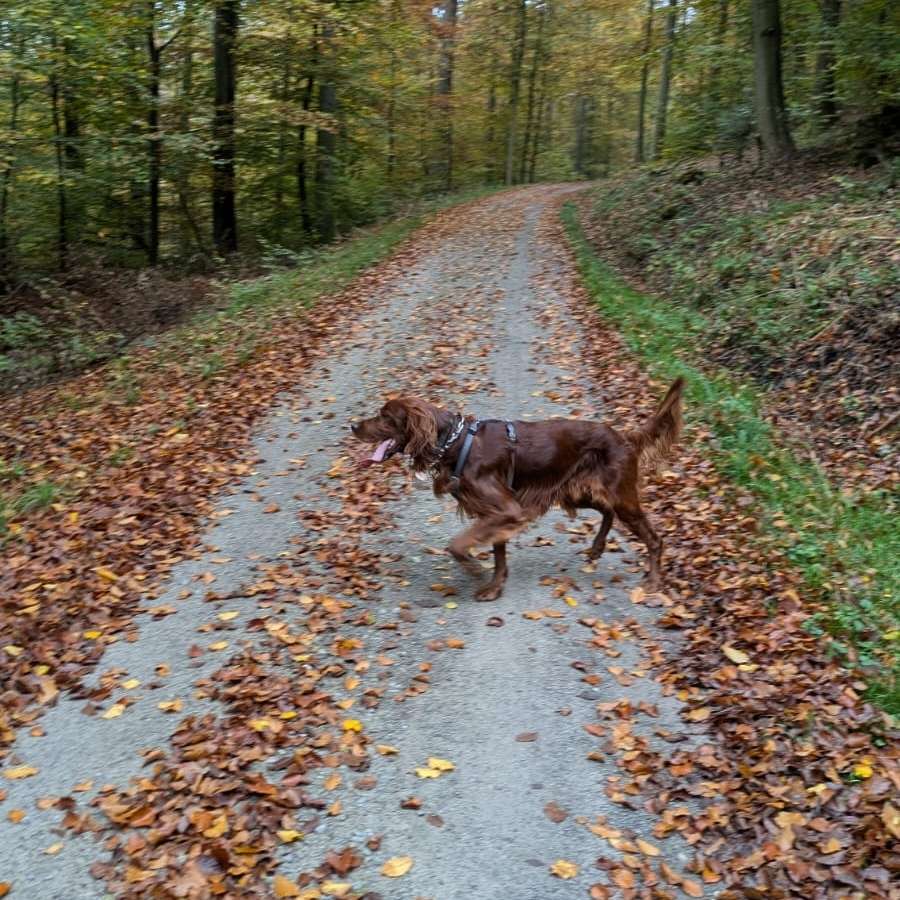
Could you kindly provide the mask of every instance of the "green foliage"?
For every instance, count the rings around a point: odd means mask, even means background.
[[[628,287],[597,258],[581,230],[575,208],[569,204],[563,216],[586,285],[605,318],[615,325],[628,345],[656,376],[670,378],[681,374],[687,381],[686,396],[693,417],[715,435],[714,461],[729,477],[757,497],[764,534],[780,545],[810,585],[831,599],[830,615],[811,619],[810,627],[828,626],[834,651],[880,671],[872,679],[873,697],[884,699],[894,695],[900,670],[896,639],[900,636],[900,532],[897,528],[897,499],[881,491],[848,495],[834,489],[819,469],[783,448],[760,412],[762,397],[757,390],[722,371],[700,368],[696,350],[712,325],[700,312],[643,294]]]

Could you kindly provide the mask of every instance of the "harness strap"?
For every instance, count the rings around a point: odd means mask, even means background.
[[[456,494],[459,486],[459,481],[467,461],[474,438],[482,424],[484,424],[482,420],[476,419],[469,425],[455,465],[452,480],[451,493]],[[517,443],[518,439],[516,430],[513,422],[505,421],[508,440],[513,444]],[[508,487],[512,489],[515,473],[515,455],[513,450],[512,461],[508,476]],[[484,420],[488,421],[500,421],[498,420]]]

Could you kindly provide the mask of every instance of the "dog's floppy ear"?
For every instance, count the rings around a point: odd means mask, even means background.
[[[407,397],[398,401],[402,406],[406,416],[405,428],[406,434],[406,440],[405,453],[414,459],[420,459],[428,456],[434,449],[437,443],[438,428],[435,414],[431,405],[417,398]]]

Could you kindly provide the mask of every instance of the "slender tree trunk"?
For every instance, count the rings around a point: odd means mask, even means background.
[[[397,157],[396,111],[398,56],[394,43],[389,41],[389,78],[388,97],[386,109],[386,141],[387,145],[386,168],[386,173],[388,184],[393,195],[395,188]],[[400,19],[401,15],[397,0],[393,0],[391,7],[391,25],[395,26]]]
[[[506,150],[505,183],[510,186],[514,183],[516,150],[518,141],[518,118],[521,82],[521,72],[524,54],[527,19],[527,7],[526,0],[519,0],[517,5],[516,28],[511,61]]]
[[[716,28],[716,54],[710,70],[709,85],[709,95],[713,110],[719,111],[723,100],[722,83],[722,71],[725,58],[725,49],[728,31],[729,17],[729,0],[719,0]]]
[[[836,45],[842,5],[841,0],[821,0],[821,20],[822,34],[816,64],[816,91],[819,117],[823,125],[828,126],[833,125],[837,119],[839,110],[836,93]]]
[[[149,2],[149,17],[146,37],[149,67],[148,100],[147,110],[148,148],[148,184],[147,188],[149,207],[147,250],[147,261],[149,266],[156,266],[159,261],[160,229],[160,183],[162,167],[162,145],[159,115],[161,68],[161,51],[156,41],[155,24],[156,0]]]
[[[236,53],[239,25],[240,0],[218,0],[215,9],[214,35],[215,103],[213,126],[213,179],[212,194],[213,216],[213,238],[217,253],[223,257],[238,252],[238,240],[236,214],[235,127],[236,69]]]
[[[322,28],[324,68],[320,82],[318,98],[319,111],[332,119],[328,127],[318,127],[316,134],[316,162],[315,183],[317,230],[320,241],[331,242],[336,234],[336,225],[334,199],[336,151],[337,147],[337,124],[335,120],[338,106],[336,86],[334,80],[332,39],[334,35],[334,26],[327,21]]]
[[[663,51],[653,147],[653,160],[659,160],[664,148],[667,124],[667,116],[669,101],[677,17],[677,10],[678,0],[669,0],[665,29],[665,46]]]
[[[297,185],[297,195],[301,221],[301,228],[305,234],[311,235],[313,231],[313,225],[308,192],[307,163],[307,125],[302,121],[298,127],[297,165],[296,169]],[[304,114],[308,113],[311,107],[315,84],[315,77],[311,72],[307,77],[302,97],[301,104]],[[314,50],[314,55],[318,52]]]
[[[64,142],[64,131],[59,73],[59,62],[56,58],[49,81],[56,164],[57,202],[57,267],[60,272],[66,271],[68,264],[68,204],[66,178],[66,164]],[[56,57],[59,47],[55,33],[51,39],[51,45]]]
[[[439,50],[436,100],[440,125],[440,157],[435,167],[442,189],[448,192],[452,190],[453,180],[454,147],[453,142],[453,88],[454,62],[458,5],[457,0],[444,0],[441,7],[442,14],[439,26]]]
[[[182,232],[186,247],[191,236],[199,252],[204,255],[208,254],[207,244],[198,224],[191,205],[191,189],[190,185],[191,169],[188,153],[182,153],[179,162],[175,179],[179,208],[183,218]],[[186,23],[184,34],[185,46],[179,102],[179,129],[182,136],[189,136],[191,128],[191,112],[193,93],[193,20],[189,19]]]
[[[526,120],[524,137],[522,143],[519,171],[519,181],[524,183],[526,179],[530,148],[533,137],[535,110],[535,99],[537,87],[539,70],[542,63],[545,11],[541,8],[538,12],[538,24],[537,33],[532,55],[532,62],[529,69],[526,108]]]
[[[4,148],[0,153],[0,166],[3,166],[0,182],[0,291],[7,290],[12,280],[13,258],[8,226],[9,201],[16,159],[14,148],[12,144],[8,149]],[[21,78],[17,66],[13,71],[10,86],[10,107],[9,132],[11,141],[15,140],[18,134],[19,114],[21,103]],[[16,44],[16,61],[20,60],[24,54],[24,39],[20,38]]]
[[[638,115],[635,154],[635,162],[642,163],[645,159],[645,127],[650,64],[650,53],[652,48],[654,0],[648,0],[644,30],[644,39],[642,47],[642,64],[640,86],[638,102]]]
[[[285,218],[284,210],[285,204],[285,182],[287,163],[288,128],[285,117],[291,97],[291,90],[292,70],[290,49],[285,41],[282,57],[282,67],[280,84],[277,92],[281,106],[278,129],[277,169],[275,200],[275,213],[276,217],[275,232],[280,242],[282,238]]]
[[[755,106],[760,135],[765,151],[775,158],[793,155],[794,146],[788,123],[782,78],[781,21],[779,0],[751,0],[753,39]]]
[[[528,183],[534,183],[536,179],[536,169],[540,146],[540,141],[543,134],[544,115],[547,105],[547,70],[545,67],[542,73],[537,103],[537,120],[535,126],[530,159],[528,169]]]
[[[487,184],[494,184],[499,181],[498,172],[496,146],[496,112],[497,108],[496,57],[492,50],[492,55],[486,108],[487,112],[487,126],[485,140],[485,157],[487,161],[485,170]]]

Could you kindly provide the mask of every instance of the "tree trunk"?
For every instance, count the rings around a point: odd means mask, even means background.
[[[722,87],[722,71],[725,58],[725,47],[727,38],[729,19],[729,0],[719,0],[716,28],[716,53],[710,70],[709,89],[710,102],[715,113],[719,113],[723,98]]]
[[[307,125],[302,121],[298,128],[298,140],[296,173],[297,181],[297,195],[301,221],[301,228],[305,234],[311,235],[313,231],[313,224],[308,193],[307,164]],[[304,113],[308,113],[311,107],[315,84],[315,77],[311,72],[307,77],[301,103]]]
[[[548,93],[547,76],[547,70],[545,67],[541,77],[541,81],[537,103],[538,104],[537,119],[535,126],[531,153],[528,170],[528,179],[529,183],[534,183],[536,179],[536,169],[540,146],[540,141],[543,134],[544,116],[547,105],[546,97]]]
[[[147,249],[147,262],[149,266],[157,266],[159,259],[160,229],[160,183],[162,164],[162,147],[159,116],[161,65],[161,51],[156,42],[155,23],[155,1],[149,3],[149,19],[146,33],[149,68],[147,118],[148,170],[148,187],[149,211]]]
[[[753,53],[754,57],[754,86],[756,115],[761,139],[765,151],[774,158],[793,155],[794,146],[788,123],[782,79],[781,27],[779,0],[752,0]]]
[[[573,155],[573,167],[576,174],[582,178],[590,177],[590,129],[591,99],[584,95],[578,95],[575,102],[575,143]]]
[[[331,242],[336,234],[336,227],[334,202],[335,160],[337,144],[337,123],[333,120],[327,128],[319,126],[316,133],[316,162],[315,183],[317,230],[320,241]],[[330,23],[325,23],[322,29],[324,48],[325,65],[319,87],[318,103],[320,112],[334,119],[338,109],[336,85],[334,81],[333,64],[333,51],[330,46],[334,33],[334,26]]]
[[[635,162],[642,163],[645,159],[645,133],[646,111],[650,63],[650,53],[652,48],[653,26],[654,0],[648,0],[644,31],[644,39],[642,49],[642,63],[640,87],[638,102],[638,115],[635,154]]]
[[[452,190],[454,154],[453,139],[453,97],[454,56],[458,8],[458,0],[444,0],[441,7],[442,17],[440,22],[437,91],[437,102],[440,127],[440,158],[435,168],[441,188],[448,192]]]
[[[506,150],[505,184],[510,185],[514,184],[517,140],[518,116],[521,82],[521,71],[525,45],[527,9],[526,0],[519,0],[517,6],[516,29],[511,61]]]
[[[213,176],[212,195],[213,217],[213,238],[217,253],[224,257],[238,251],[235,188],[235,150],[236,49],[238,36],[240,0],[219,0],[215,6],[214,42],[215,106],[213,124]]]
[[[541,8],[537,11],[538,23],[537,33],[532,55],[532,63],[529,69],[526,110],[526,124],[524,137],[522,144],[519,172],[519,182],[524,183],[526,179],[530,148],[534,133],[535,101],[539,71],[542,63],[543,53],[543,38],[545,15],[545,10]]]
[[[657,109],[656,115],[652,158],[656,160],[660,159],[664,147],[667,124],[667,116],[669,101],[677,17],[677,8],[678,0],[669,0],[665,28],[665,46],[663,51]]]
[[[290,50],[286,40],[281,59],[282,67],[280,85],[277,93],[281,106],[278,128],[277,168],[275,198],[275,233],[279,242],[282,240],[285,217],[284,210],[285,180],[287,173],[288,128],[285,118],[291,97],[292,66]]]
[[[819,117],[823,125],[829,126],[834,124],[838,116],[838,106],[836,92],[836,43],[841,14],[841,0],[821,0],[821,24],[822,32],[816,64],[816,93]]]
[[[0,184],[0,292],[8,289],[12,281],[13,257],[8,228],[9,201],[16,159],[14,149],[12,145],[8,150],[4,148],[0,155],[0,166],[3,166]],[[21,78],[18,67],[14,67],[10,85],[10,106],[9,133],[11,142],[17,138],[21,100]],[[24,54],[24,39],[20,38],[16,43],[16,61],[20,60]]]
[[[499,181],[498,172],[496,146],[496,120],[497,98],[496,73],[496,57],[492,56],[488,94],[486,106],[488,120],[485,141],[485,156],[487,163],[485,169],[487,184],[495,184]]]
[[[188,154],[182,152],[175,178],[178,197],[179,208],[183,217],[182,234],[186,247],[191,236],[199,252],[204,255],[208,253],[206,242],[192,210],[190,182],[191,169]],[[186,22],[184,39],[186,43],[184,55],[179,102],[179,128],[181,135],[188,136],[191,130],[191,109],[193,93],[193,19]]]
[[[64,132],[59,73],[59,61],[55,58],[54,67],[49,78],[49,83],[56,163],[57,209],[57,267],[60,272],[64,272],[68,266],[68,204],[66,180],[66,165],[64,143]],[[58,50],[58,41],[55,34],[51,37],[51,46],[56,57]]]

